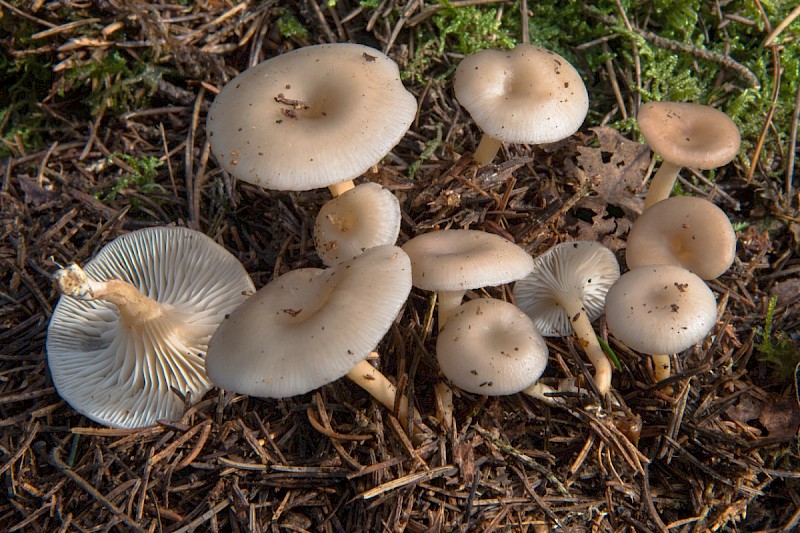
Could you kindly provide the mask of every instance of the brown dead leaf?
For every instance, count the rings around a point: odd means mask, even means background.
[[[596,197],[590,197],[582,200],[578,205],[582,208],[587,209],[594,213],[591,223],[578,219],[568,231],[578,240],[586,240],[599,242],[615,253],[626,246],[626,237],[633,223],[627,218],[617,218],[608,213],[606,202]]]
[[[17,177],[19,185],[24,194],[25,203],[37,207],[48,201],[56,199],[59,195],[57,191],[53,190],[52,186],[42,186],[36,179],[26,176],[21,175]]]
[[[800,407],[793,398],[772,397],[767,400],[762,400],[749,395],[743,395],[736,404],[726,410],[726,415],[743,426],[748,426],[763,437],[769,437],[777,439],[783,439],[795,436],[800,428]]]
[[[628,139],[612,128],[599,127],[592,129],[599,143],[599,147],[583,146],[578,147],[577,165],[585,178],[591,180],[591,187],[603,201],[620,207],[632,221],[642,212],[643,200],[636,195],[640,192],[642,181],[650,160],[650,151],[646,146]]]

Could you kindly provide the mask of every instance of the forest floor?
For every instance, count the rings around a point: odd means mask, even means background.
[[[800,529],[800,418],[795,377],[800,341],[800,219],[795,164],[798,105],[798,14],[769,2],[598,2],[594,9],[572,2],[431,2],[416,0],[257,2],[11,2],[0,0],[0,207],[0,469],[6,497],[0,499],[0,531],[551,531],[790,531]],[[204,120],[216,92],[237,73],[277,54],[312,43],[356,41],[383,50],[399,63],[407,87],[419,100],[419,114],[410,131],[381,164],[363,177],[396,192],[404,214],[399,243],[432,229],[471,228],[506,236],[536,256],[565,239],[595,239],[613,250],[623,266],[626,234],[638,214],[655,164],[633,121],[640,103],[653,99],[696,100],[726,110],[742,129],[743,147],[735,162],[713,173],[684,170],[677,192],[711,199],[731,217],[739,241],[733,268],[710,285],[718,300],[718,323],[707,339],[677,359],[671,381],[654,386],[649,361],[609,336],[602,319],[594,325],[621,362],[613,382],[612,400],[602,404],[593,396],[567,396],[563,407],[551,407],[525,396],[483,397],[457,391],[455,425],[449,430],[437,419],[432,385],[437,377],[430,295],[416,289],[380,347],[382,370],[411,397],[427,427],[420,444],[412,443],[391,413],[345,379],[298,397],[267,401],[213,389],[180,420],[140,430],[102,429],[60,400],[48,371],[45,344],[48,322],[59,296],[49,277],[62,265],[87,262],[114,237],[145,226],[176,224],[201,230],[239,257],[258,288],[292,268],[321,267],[311,236],[315,215],[329,192],[276,193],[230,179],[210,156]],[[552,48],[572,61],[585,78],[592,106],[584,128],[565,141],[543,146],[506,145],[494,163],[480,169],[468,159],[481,134],[453,96],[452,73],[461,58],[474,50],[528,41]],[[571,339],[551,338],[546,383],[587,373]],[[467,293],[510,298],[507,287]]]

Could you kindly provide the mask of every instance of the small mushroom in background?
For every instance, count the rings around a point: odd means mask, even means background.
[[[375,183],[363,183],[347,191],[328,202],[321,208],[316,218],[313,233],[317,253],[328,267],[352,258],[375,246],[395,243],[398,237],[401,223],[401,212],[399,202],[394,194]]]
[[[550,404],[557,403],[554,399],[544,395],[549,389],[535,385],[547,366],[548,350],[546,343],[535,327],[532,320],[515,305],[498,299],[480,298],[462,304],[439,333],[436,346],[437,359],[444,375],[454,384],[467,392],[493,396],[525,392]]]
[[[618,261],[610,250],[598,243],[590,241],[574,241],[557,244],[535,260],[534,268],[528,276],[516,282],[513,292],[517,305],[530,317],[543,336],[566,336],[574,333],[595,368],[594,381],[598,391],[602,396],[609,392],[611,384],[612,368],[596,337],[591,322],[603,314],[606,294],[611,286],[620,276]]]
[[[211,388],[205,369],[205,356],[209,339],[221,321],[256,289],[239,260],[203,233],[180,227],[157,227],[135,231],[118,238],[104,248],[84,268],[74,265],[57,272],[54,278],[62,294],[50,320],[47,337],[48,364],[58,393],[78,412],[100,424],[124,428],[136,428],[155,424],[159,419],[180,420],[186,403],[173,389],[196,400]]]
[[[212,151],[220,165],[236,178],[269,189],[298,191],[329,186],[334,197],[353,186],[352,180],[374,166],[402,139],[416,115],[417,107],[416,99],[402,84],[397,64],[382,52],[363,45],[347,43],[337,43],[303,47],[269,59],[241,73],[223,87],[210,108],[207,121],[207,129]]]
[[[651,355],[654,366],[654,380],[659,382],[669,377],[671,372],[670,354],[682,352],[704,339],[716,324],[717,314],[716,300],[712,292],[701,278],[685,269],[670,265],[656,265],[636,268],[626,273],[609,289],[606,299],[606,320],[609,331],[619,340],[634,350]]]
[[[736,233],[727,215],[712,203],[704,199],[684,196],[679,196],[662,200],[648,209],[633,223],[627,239],[626,262],[630,269],[648,265],[668,264],[684,268],[707,280],[716,278],[728,270],[734,260],[736,251]]]
[[[411,290],[411,266],[408,256],[397,246],[383,245],[368,250],[356,257],[325,270],[310,268],[295,270],[282,275],[263,287],[224,320],[210,341],[206,363],[209,376],[215,384],[224,389],[257,397],[283,398],[306,393],[338,379],[346,375],[390,410],[395,409],[396,388],[366,360],[396,319]],[[405,425],[408,419],[408,401],[403,397],[399,403],[399,421]]]
[[[510,283],[527,275],[533,267],[533,260],[525,250],[500,236],[476,230],[454,230],[450,229],[425,233],[412,238],[403,245],[403,250],[411,257],[413,285],[421,289],[437,292],[439,329],[443,327],[451,315],[457,311],[467,290]]]
[[[739,130],[735,123],[724,113],[709,106],[691,103],[665,102],[648,102],[639,109],[637,120],[643,137],[652,150],[663,158],[661,166],[651,181],[644,206],[646,210],[658,202],[669,197],[681,168],[686,167],[707,170],[723,166],[731,162],[738,152],[741,141]]]
[[[484,133],[473,158],[481,166],[490,163],[496,155],[502,142],[534,144],[548,143],[564,139],[576,132],[583,122],[588,111],[588,95],[581,76],[566,59],[551,51],[529,44],[519,44],[512,50],[482,50],[463,59],[455,71],[454,89],[457,100],[469,113]]]

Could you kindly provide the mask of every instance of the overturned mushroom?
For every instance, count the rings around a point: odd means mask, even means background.
[[[610,389],[612,373],[611,366],[596,337],[590,322],[603,314],[606,293],[613,282],[619,278],[619,266],[612,252],[598,243],[589,241],[575,241],[558,244],[536,259],[534,267],[530,274],[516,283],[513,291],[518,306],[531,317],[543,336],[566,336],[574,331],[581,345],[595,368],[594,380],[600,395],[605,395]]]
[[[63,295],[55,309],[48,328],[47,343],[48,362],[57,391],[76,411],[101,424],[126,428],[134,428],[155,424],[159,419],[178,420],[184,413],[184,400],[175,391],[198,400],[211,386],[205,371],[205,357],[208,341],[222,319],[254,292],[253,284],[239,261],[222,247],[201,232],[179,227],[160,227],[134,231],[113,241],[82,269],[75,265],[56,273],[55,278]]]

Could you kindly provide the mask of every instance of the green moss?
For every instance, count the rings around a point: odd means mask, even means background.
[[[788,382],[795,379],[800,357],[798,353],[798,347],[783,331],[773,331],[773,320],[778,298],[774,295],[768,303],[768,307],[763,328],[756,328],[761,340],[755,346],[759,360],[770,365],[779,379],[783,382]]]
[[[116,114],[147,106],[149,99],[155,91],[164,72],[163,68],[157,67],[145,60],[132,61],[117,50],[113,49],[96,59],[90,59],[71,66],[65,71],[57,86],[57,93],[61,98],[76,98],[78,93],[83,94],[87,87],[91,90],[87,101],[92,117],[104,112]]]
[[[288,38],[295,37],[302,40],[307,40],[309,35],[308,31],[294,15],[288,12],[284,12],[278,19],[278,28],[280,33],[283,38]]]
[[[150,156],[136,157],[121,153],[115,153],[108,157],[110,163],[115,159],[119,159],[131,168],[131,171],[120,176],[111,190],[106,195],[97,195],[98,199],[104,202],[112,201],[124,189],[130,188],[135,189],[144,193],[159,192],[165,191],[159,184],[155,183],[158,168],[160,168],[164,163],[157,157]]]
[[[426,83],[429,79],[444,80],[450,77],[456,65],[445,56],[464,56],[489,48],[512,48],[517,42],[519,19],[513,10],[508,9],[501,12],[496,7],[484,5],[457,7],[446,1],[426,3],[426,7],[441,6],[426,24],[418,26],[415,52],[401,73],[404,80],[414,80],[420,83]]]

